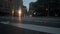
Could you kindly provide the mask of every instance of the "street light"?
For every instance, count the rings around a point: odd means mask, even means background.
[[[14,9],[12,9],[12,16],[14,16]]]
[[[36,14],[35,12],[34,15]]]
[[[18,15],[21,16],[22,12],[21,11],[21,7],[18,11]]]

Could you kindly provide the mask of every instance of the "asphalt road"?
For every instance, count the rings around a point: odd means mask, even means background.
[[[13,26],[0,23],[0,34],[52,34],[50,33],[49,33],[37,31],[26,29]]]
[[[23,34],[23,29],[16,27],[9,25],[7,25],[0,23],[0,34]]]
[[[60,18],[58,17],[23,17],[21,20],[22,23],[27,24],[31,24],[43,26],[54,27],[60,28]]]
[[[16,27],[17,26],[7,25],[8,24],[14,23],[25,24],[29,24],[41,26],[45,26],[49,27],[60,28],[60,18],[55,18],[57,17],[53,18],[55,17],[48,17],[50,18],[44,17],[37,17],[39,18],[35,17],[21,17],[23,18],[19,17],[0,17],[0,23],[4,23],[5,24],[0,24],[0,33],[2,34],[6,34],[4,33],[9,34],[52,34],[50,33],[49,33],[38,31],[27,29]]]
[[[0,22],[5,22],[16,23],[29,24],[37,25],[41,26],[45,26],[52,27],[60,28],[60,18],[54,17],[37,17],[39,18],[35,17],[21,17],[23,18],[19,17],[0,17]]]

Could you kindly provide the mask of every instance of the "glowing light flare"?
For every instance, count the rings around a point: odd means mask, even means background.
[[[32,15],[29,16],[32,17]]]
[[[35,12],[34,15],[36,14]]]
[[[18,13],[18,23],[21,24],[21,20],[22,18],[21,15],[22,17],[22,12],[21,8],[19,8]]]
[[[46,11],[48,11],[48,8],[46,8]]]
[[[18,23],[21,24],[21,21],[22,19],[19,15],[18,19]]]
[[[14,13],[14,9],[13,8],[12,13]]]
[[[19,14],[21,14],[21,11],[19,11]]]
[[[12,9],[12,15],[14,15],[14,9]]]
[[[22,12],[20,8],[18,11],[19,16],[21,16]]]

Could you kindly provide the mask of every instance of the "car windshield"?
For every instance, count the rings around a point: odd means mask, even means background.
[[[0,34],[60,34],[60,0],[0,0]]]

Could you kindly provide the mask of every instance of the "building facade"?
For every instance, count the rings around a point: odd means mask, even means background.
[[[22,13],[23,11],[23,0],[14,0],[13,7],[14,11],[14,15],[18,15],[19,10],[21,9]]]
[[[34,14],[35,12],[36,15],[41,16],[60,16],[59,13],[60,15],[60,1],[58,0],[36,0],[38,1],[34,3],[30,3],[30,8],[30,12],[34,12],[32,13]],[[33,10],[31,11],[31,8]],[[32,8],[31,7],[32,5]]]
[[[27,14],[31,15],[33,13],[34,7],[33,6],[34,2],[31,2],[29,5],[29,13]]]
[[[8,15],[12,15],[12,11],[14,14],[15,15],[17,15],[18,11],[21,9],[23,13],[23,0],[0,0],[0,14],[4,14],[5,12],[6,15],[10,14]]]
[[[27,10],[26,6],[23,6],[23,11],[25,17],[27,14]]]
[[[7,15],[11,14],[12,10],[12,4],[10,0],[9,1],[5,0],[1,0],[0,3],[0,15],[3,15],[1,16],[6,15]]]

